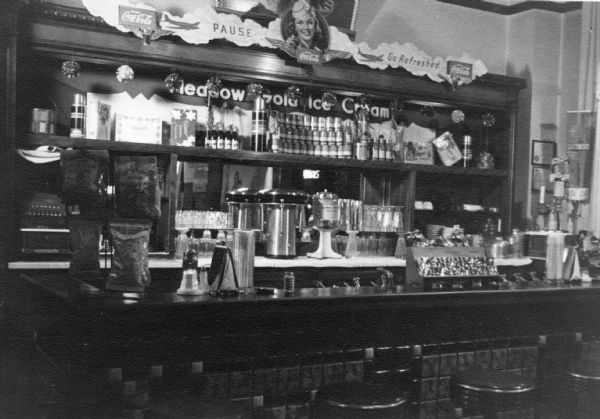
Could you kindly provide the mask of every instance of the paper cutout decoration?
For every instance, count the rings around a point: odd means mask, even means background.
[[[312,65],[325,63],[335,59],[353,59],[359,64],[375,69],[402,68],[417,76],[427,76],[433,81],[450,83],[455,87],[488,73],[484,63],[465,54],[459,57],[449,56],[445,58],[430,56],[412,43],[381,43],[373,48],[365,42],[357,43],[353,42],[348,35],[335,27],[327,24],[327,41],[319,45],[301,46],[296,45],[288,27],[284,24],[292,19],[291,13],[273,20],[266,27],[251,19],[243,19],[237,15],[217,12],[212,1],[204,1],[196,5],[193,11],[176,16],[166,11],[161,11],[142,3],[135,3],[131,0],[82,0],[84,5],[92,15],[101,17],[106,23],[124,32],[133,32],[143,37],[145,41],[165,35],[174,35],[191,44],[206,44],[215,39],[224,39],[242,47],[257,46],[280,49],[295,57],[298,62]],[[124,22],[119,13],[119,7],[147,11],[150,16],[153,11],[157,19],[157,28],[152,32],[150,28],[152,21],[145,18],[149,26],[145,30]],[[325,19],[318,15],[317,19],[321,22]]]

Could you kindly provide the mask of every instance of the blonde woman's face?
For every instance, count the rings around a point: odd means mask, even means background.
[[[302,16],[294,19],[295,28],[301,41],[306,44],[311,45],[314,36],[315,30],[315,23],[314,18],[309,14],[307,13]]]

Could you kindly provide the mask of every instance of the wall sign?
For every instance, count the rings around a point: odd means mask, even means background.
[[[488,72],[482,61],[474,59],[465,54],[461,57],[431,57],[411,43],[382,43],[373,48],[364,42],[355,43],[346,32],[328,23],[326,8],[319,8],[316,4],[333,4],[334,0],[293,0],[286,10],[274,13],[271,20],[256,21],[239,14],[220,12],[212,0],[201,0],[195,9],[178,16],[164,10],[158,10],[151,5],[134,3],[130,0],[82,0],[84,5],[92,15],[102,17],[108,24],[126,32],[133,32],[142,37],[152,31],[147,27],[142,28],[124,21],[119,11],[131,8],[155,11],[156,27],[151,38],[167,35],[174,35],[191,44],[205,44],[214,39],[225,39],[239,46],[259,45],[263,47],[281,49],[301,62],[311,64],[322,64],[335,59],[353,59],[358,63],[374,69],[403,68],[415,75],[421,76],[425,75],[435,82],[447,81],[456,85],[467,83]],[[146,0],[149,4],[158,0]],[[258,4],[268,3],[261,0]]]
[[[371,118],[387,120],[390,118],[390,110],[388,104],[374,103],[366,106],[357,102],[357,98],[349,96],[339,95],[337,103],[333,106],[323,102],[321,95],[317,95],[309,94],[301,101],[296,98],[292,98],[284,91],[271,90],[271,92],[262,94],[266,104],[276,107],[297,108],[300,110],[334,112],[352,116],[358,108],[366,109]],[[247,92],[244,87],[224,84],[218,91],[210,94],[211,97],[215,99],[230,100],[236,102],[243,102],[247,100]],[[186,96],[195,96],[204,98],[208,97],[209,93],[206,84],[198,84],[189,82],[184,84],[173,93]]]

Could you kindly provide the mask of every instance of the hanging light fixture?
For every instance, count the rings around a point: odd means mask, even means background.
[[[246,89],[246,93],[250,96],[262,96],[265,90],[263,85],[258,83],[249,83]]]
[[[322,101],[324,105],[327,105],[334,108],[338,101],[337,96],[332,91],[328,91],[323,93],[322,97]]]
[[[170,93],[174,93],[175,91],[180,90],[184,83],[184,81],[182,77],[179,73],[175,72],[168,74],[165,79],[165,85],[168,89]]]
[[[219,93],[222,87],[222,80],[218,77],[220,76],[214,75],[216,76],[212,76],[207,80],[206,84],[207,88],[207,92],[209,96],[218,96]]]
[[[302,88],[296,85],[291,85],[287,87],[286,92],[287,97],[292,100],[298,100],[303,96],[303,92]]]
[[[64,61],[61,68],[64,75],[68,78],[76,78],[79,76],[80,72],[80,65],[77,61],[71,60],[67,60],[69,61]]]

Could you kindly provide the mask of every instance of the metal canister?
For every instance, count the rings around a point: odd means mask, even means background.
[[[501,259],[506,257],[507,250],[508,244],[502,237],[496,237],[495,241],[492,244],[490,248],[490,257],[497,259]]]
[[[38,133],[51,134],[55,134],[56,120],[56,111],[51,109],[33,108],[32,111],[32,115],[31,132]]]
[[[75,94],[73,100],[71,107],[70,120],[70,137],[81,138],[85,136],[85,129],[86,107],[86,96],[79,94]]]
[[[274,258],[294,258],[296,255],[296,228],[299,221],[300,207],[308,202],[308,197],[303,191],[280,189],[266,189],[257,192],[257,202],[262,206],[263,222],[263,230],[265,234],[266,244],[266,256]]]
[[[237,229],[246,230],[252,230],[256,229],[260,230],[262,227],[261,207],[257,202],[257,191],[243,187],[226,193],[225,199],[228,204],[230,216],[233,222],[233,227]]]

